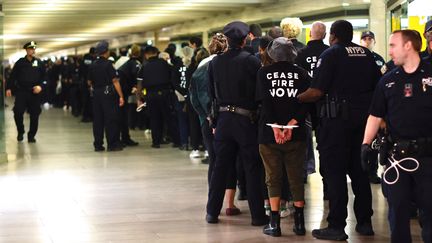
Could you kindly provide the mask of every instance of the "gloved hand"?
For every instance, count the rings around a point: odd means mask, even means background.
[[[372,149],[370,145],[368,144],[362,144],[361,149],[361,166],[364,172],[365,170],[365,172],[369,171],[369,156],[372,151]]]

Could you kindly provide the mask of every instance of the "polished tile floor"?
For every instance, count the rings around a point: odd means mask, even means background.
[[[91,125],[87,123],[81,123],[68,112],[58,109],[43,110],[36,144],[17,143],[13,116],[9,106],[6,112],[6,140],[9,163],[0,164],[0,243],[34,243],[43,242],[66,243],[92,242],[96,243],[169,242],[321,242],[312,238],[310,231],[324,224],[325,213],[320,176],[316,174],[312,175],[306,188],[307,204],[306,215],[307,235],[303,237],[295,236],[291,230],[293,219],[289,217],[282,220],[283,237],[273,238],[262,234],[262,228],[250,226],[250,218],[246,201],[235,202],[244,214],[230,218],[222,214],[218,225],[209,225],[204,220],[207,189],[206,177],[207,167],[198,161],[189,159],[188,152],[183,152],[166,145],[159,149],[150,149],[150,139],[141,131],[132,131],[132,137],[141,143],[138,147],[128,148],[121,152],[93,152]],[[346,230],[350,237],[348,242],[389,242],[386,203],[377,185],[372,185],[374,200],[373,204],[375,212],[373,219],[376,235],[372,237],[361,237],[354,232],[355,220],[351,209]],[[414,242],[420,242],[418,223],[413,220]]]

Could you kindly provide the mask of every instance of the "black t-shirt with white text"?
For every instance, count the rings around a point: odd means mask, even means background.
[[[311,79],[306,70],[288,62],[278,62],[268,66],[263,67],[258,71],[257,80],[256,97],[257,101],[261,101],[262,107],[259,122],[258,142],[261,144],[275,143],[272,128],[266,125],[268,123],[276,123],[280,125],[287,125],[290,120],[294,119],[298,121],[298,128],[294,128],[291,141],[304,141],[306,137],[305,128],[305,117],[308,111],[310,105],[306,104],[301,104],[296,97],[310,86]]]

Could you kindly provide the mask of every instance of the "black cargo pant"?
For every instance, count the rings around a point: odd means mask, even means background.
[[[119,106],[118,99],[117,95],[113,93],[109,94],[104,93],[105,89],[94,89],[93,110],[93,126],[94,144],[95,148],[99,147],[103,145],[104,129],[107,141],[108,148],[119,146],[119,124],[118,120],[119,114]]]
[[[129,125],[129,113],[130,105],[126,102],[128,101],[128,97],[126,94],[124,98],[125,102],[123,106],[119,108],[119,121],[120,133],[120,137],[121,141],[126,142],[130,140]],[[125,94],[124,90],[123,93],[124,94]]]
[[[34,94],[30,91],[19,90],[15,92],[15,102],[13,110],[14,112],[14,118],[16,125],[18,134],[24,134],[25,132],[23,120],[24,114],[26,110],[30,116],[30,129],[28,133],[28,138],[34,138],[37,132],[38,128],[38,124],[39,116],[41,112],[40,103],[40,94]]]
[[[327,184],[328,195],[329,199],[329,214],[327,220],[330,228],[340,229],[344,229],[346,225],[348,196],[346,173],[350,176],[351,182],[351,186],[355,196],[354,201],[354,211],[358,224],[370,223],[373,212],[372,207],[372,199],[371,190],[368,177],[368,173],[362,170],[361,165],[360,153],[366,121],[366,115],[362,116],[358,116],[349,120],[344,120],[341,118],[333,118],[335,119],[324,118],[320,120],[319,139],[318,147],[320,154],[320,164],[324,179]]]
[[[395,184],[387,184],[384,180],[382,181],[383,193],[387,199],[389,207],[388,218],[390,226],[392,243],[411,243],[410,221],[413,199],[419,209],[419,219],[422,230],[422,238],[425,243],[432,242],[432,197],[431,193],[432,183],[432,157],[415,157],[420,164],[418,169],[414,172],[407,172],[399,169],[399,178]],[[396,180],[396,170],[390,169],[385,178],[390,182]],[[416,166],[410,161],[405,161],[400,164],[406,168],[413,168]],[[386,166],[390,166],[389,162]]]
[[[152,141],[153,145],[160,145],[163,140],[163,125],[167,124],[168,135],[172,138],[174,144],[180,144],[178,127],[175,112],[173,100],[174,96],[173,97],[174,93],[170,91],[153,91],[147,93],[146,100],[149,114],[150,118],[150,126],[152,134]]]
[[[207,205],[207,213],[215,217],[219,215],[222,207],[227,180],[227,173],[231,165],[236,164],[237,155],[239,152],[244,164],[247,182],[246,186],[248,198],[248,202],[252,219],[260,220],[265,218],[263,190],[264,185],[263,178],[263,165],[259,156],[257,138],[257,125],[251,122],[249,118],[234,113],[226,112],[221,112],[218,119],[214,141],[216,159],[211,179]]]

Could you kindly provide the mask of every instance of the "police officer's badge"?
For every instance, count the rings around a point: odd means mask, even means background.
[[[430,86],[432,86],[432,77],[427,77],[429,78],[423,78],[422,80],[422,84]]]
[[[38,61],[36,60],[34,60],[32,64],[33,67],[37,67],[38,65]]]
[[[404,97],[412,97],[413,95],[413,88],[411,83],[406,83],[404,86]]]

